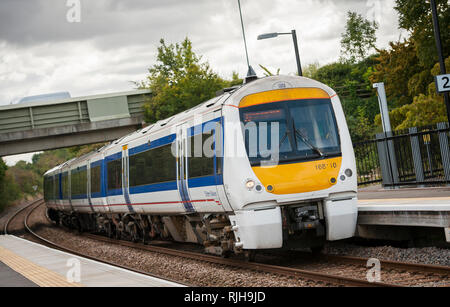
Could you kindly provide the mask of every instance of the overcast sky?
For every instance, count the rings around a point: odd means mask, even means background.
[[[129,90],[133,89],[132,81],[144,79],[148,68],[155,63],[156,49],[162,37],[169,43],[181,42],[187,35],[193,43],[194,50],[210,63],[211,67],[224,78],[230,78],[233,70],[244,76],[247,70],[238,10],[237,0],[33,0],[0,0],[0,106],[25,96],[64,91],[69,91],[72,97]],[[291,36],[282,36],[275,39],[256,41],[257,35],[268,32],[287,32],[295,28],[298,33],[300,52],[303,66],[315,62],[326,64],[338,59],[340,54],[340,37],[345,28],[347,10],[356,11],[369,19],[379,21],[377,47],[386,47],[389,41],[398,40],[401,33],[399,29],[393,0],[241,0],[248,45],[250,61],[258,75],[264,75],[258,64],[262,64],[274,71],[280,68],[282,74],[295,73],[296,66]],[[76,2],[81,3],[80,22],[68,22],[68,14],[70,20],[77,20]],[[12,165],[17,159],[6,159]]]

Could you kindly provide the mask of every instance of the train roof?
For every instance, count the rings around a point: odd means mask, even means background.
[[[109,149],[125,144],[144,136],[149,132],[158,132],[173,126],[173,124],[183,122],[188,120],[199,114],[203,114],[215,109],[214,107],[221,105],[232,96],[236,96],[236,100],[240,100],[240,98],[245,96],[247,92],[252,91],[257,92],[259,88],[269,80],[275,84],[279,81],[288,83],[292,82],[297,87],[315,87],[323,89],[331,95],[335,93],[331,88],[320,82],[305,77],[291,76],[270,76],[255,80],[249,83],[223,90],[215,97],[210,99],[191,108],[165,119],[156,122],[113,141],[97,150],[66,162],[52,169],[45,173],[45,175],[65,167],[70,164],[77,164],[87,160],[90,157],[96,154],[105,152]]]

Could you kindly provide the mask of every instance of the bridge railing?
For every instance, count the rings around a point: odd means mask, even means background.
[[[448,123],[445,122],[423,127],[417,127],[386,133],[377,134],[375,138],[367,141],[355,143],[354,147],[357,165],[358,177],[358,184],[361,185],[375,183],[381,183],[385,186],[420,185],[425,185],[450,184],[450,142],[449,137],[450,129]]]
[[[0,106],[0,134],[44,128],[49,128],[61,126],[70,126],[116,118],[134,117],[143,115],[142,107],[146,99],[151,92],[147,90],[138,90],[126,92],[65,99],[56,101],[40,102],[2,106]]]

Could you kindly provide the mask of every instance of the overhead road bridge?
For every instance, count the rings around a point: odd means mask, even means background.
[[[143,104],[151,95],[150,90],[137,90],[125,92],[64,99],[45,102],[34,102],[4,106],[0,106],[0,156],[5,156],[24,153],[111,141],[136,130],[142,127],[144,117],[143,110]]]

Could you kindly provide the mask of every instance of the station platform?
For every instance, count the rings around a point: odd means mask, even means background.
[[[175,287],[183,285],[154,277],[148,276],[112,266],[57,250],[10,235],[2,235],[0,238],[0,287]]]
[[[384,230],[375,226],[394,226],[439,228],[444,232],[446,241],[450,243],[450,187],[434,188],[405,188],[401,189],[385,190],[380,187],[371,187],[358,191],[358,235],[367,238],[405,238],[406,231],[393,233],[391,229],[385,228]]]

